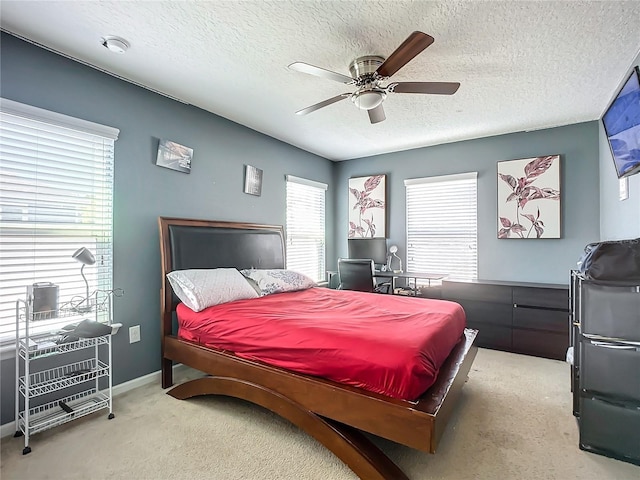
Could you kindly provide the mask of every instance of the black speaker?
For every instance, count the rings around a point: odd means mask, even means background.
[[[35,319],[56,318],[58,314],[58,297],[59,287],[50,282],[40,282],[38,283],[34,283],[31,287],[33,294],[33,313],[39,315],[35,315]]]

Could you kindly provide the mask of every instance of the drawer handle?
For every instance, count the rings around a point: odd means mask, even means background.
[[[632,341],[619,338],[606,337],[599,335],[582,333],[582,336],[588,339],[608,343],[614,343],[626,345],[636,346],[640,347],[640,342]]]
[[[590,343],[595,346],[598,347],[619,350],[633,350],[631,351],[639,350],[640,352],[640,347],[636,347],[629,345],[614,344],[603,342],[595,341],[591,340]]]

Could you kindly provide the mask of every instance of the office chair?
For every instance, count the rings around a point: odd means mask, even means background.
[[[374,261],[371,259],[354,259],[338,258],[338,274],[340,283],[338,289],[352,290],[368,292],[375,292],[374,271]]]

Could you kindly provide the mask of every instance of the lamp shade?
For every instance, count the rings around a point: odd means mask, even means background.
[[[381,104],[387,94],[383,92],[375,90],[367,90],[365,91],[359,92],[352,95],[352,100],[355,105],[360,109],[365,110],[369,110],[373,109],[377,107]]]
[[[95,257],[86,247],[82,247],[72,254],[72,258],[84,265],[91,265],[95,264]]]

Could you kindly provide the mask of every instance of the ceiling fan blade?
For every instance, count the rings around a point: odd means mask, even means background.
[[[379,105],[373,109],[368,110],[368,113],[371,124],[373,124],[381,122],[385,120],[386,118],[384,110],[382,104]]]
[[[309,113],[313,112],[319,109],[337,102],[351,96],[351,93],[344,93],[339,95],[305,108],[296,112],[297,115],[305,115]]]
[[[396,82],[389,85],[386,90],[392,93],[406,93],[429,94],[451,95],[455,93],[461,85],[457,82]]]
[[[287,67],[293,70],[327,79],[347,84],[354,84],[354,79],[348,76],[331,71],[325,69],[301,62],[294,62]]]
[[[434,42],[434,38],[420,31],[414,31],[383,63],[377,70],[378,75],[382,77],[390,77],[400,69],[417,55]]]

